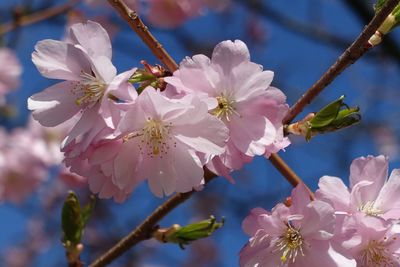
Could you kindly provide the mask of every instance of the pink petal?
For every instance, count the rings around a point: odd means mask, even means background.
[[[137,140],[135,139],[131,139],[123,144],[119,152],[114,161],[114,172],[113,183],[118,186],[121,190],[128,188],[132,188],[134,187],[146,178],[135,174],[135,171],[140,161],[140,157]]]
[[[311,202],[309,190],[308,192],[307,188],[304,183],[299,183],[292,191],[291,197],[292,203],[290,207],[291,213],[294,214],[301,214],[303,213],[303,209]]]
[[[202,184],[204,179],[204,172],[200,160],[195,158],[197,157],[193,151],[188,150],[188,148],[182,144],[177,143],[177,148],[174,157],[173,168],[175,169],[176,177],[177,178],[175,191],[184,193],[192,190]]]
[[[304,218],[302,222],[302,226],[301,231],[303,237],[314,239],[323,240],[330,239],[333,235],[334,231],[335,221],[334,209],[328,204],[322,201],[314,200],[307,205],[304,210]]]
[[[28,109],[33,110],[33,117],[37,120],[44,126],[49,127],[53,127],[69,119],[77,113],[81,108],[75,103],[76,97],[75,95],[71,93],[72,83],[67,81],[65,82],[58,83],[50,87],[39,93],[32,95],[28,100]]]
[[[111,83],[114,78],[116,75],[117,71],[116,69],[109,58],[105,56],[99,56],[91,59],[92,64],[92,69],[95,74],[96,77],[100,78],[107,84]]]
[[[77,23],[70,27],[69,37],[71,41],[82,46],[87,53],[92,57],[105,56],[111,60],[112,55],[112,51],[111,44],[108,34],[104,28],[99,24],[95,22],[91,21],[87,21],[87,23]]]
[[[229,74],[232,70],[234,68],[238,65],[244,62],[248,62],[250,59],[250,55],[246,45],[240,40],[235,40],[235,42],[229,41],[224,41],[218,44],[214,49],[212,56],[212,65],[218,65],[221,69],[224,74]]]
[[[389,211],[392,209],[400,209],[400,197],[399,199],[400,191],[400,169],[394,169],[391,174],[388,181],[383,187],[380,192],[378,198],[376,199],[375,206],[381,210],[385,212]],[[400,218],[400,214],[395,218],[392,219],[396,219]]]
[[[259,224],[258,219],[260,215],[265,214],[270,214],[270,213],[262,208],[255,208],[251,210],[249,215],[246,217],[242,223],[242,228],[246,234],[247,234],[250,236],[254,236],[258,229],[262,228],[261,227]]]
[[[350,203],[350,194],[347,187],[340,178],[329,176],[324,176],[320,179],[318,184],[319,188],[315,193],[316,199],[324,201],[329,203],[338,211],[348,211]]]
[[[358,158],[353,161],[350,167],[350,188],[351,188],[360,181],[365,180],[374,182],[376,186],[374,189],[372,188],[370,189],[374,191],[370,193],[377,196],[379,191],[382,187],[386,180],[388,175],[388,159],[381,155],[376,157],[368,156],[367,158],[363,157]]]
[[[61,41],[51,40],[44,40],[39,42],[35,46],[35,52],[32,53],[32,60],[42,75],[47,78],[67,80],[76,81],[80,80],[81,71],[88,73],[90,73],[90,65],[82,51],[76,48],[72,45]]]
[[[229,124],[230,134],[231,139],[230,139],[241,152],[249,156],[260,155],[264,154],[265,150],[265,146],[270,144],[274,141],[276,134],[275,128],[269,120],[262,116],[253,115],[255,116],[231,116],[231,120]]]

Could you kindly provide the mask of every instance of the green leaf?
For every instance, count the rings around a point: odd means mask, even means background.
[[[310,124],[312,129],[322,128],[330,124],[337,116],[341,107],[343,106],[343,102],[344,96],[341,96],[339,99],[329,104],[316,113],[314,118],[310,120]]]
[[[361,120],[361,116],[359,113],[359,107],[349,108],[344,102],[344,96],[341,96],[339,99],[329,104],[315,114],[315,116],[309,121],[304,122],[306,127],[307,131],[305,135],[306,140],[308,141],[314,136],[319,133],[319,134],[336,131],[344,128],[348,127],[357,123]]]

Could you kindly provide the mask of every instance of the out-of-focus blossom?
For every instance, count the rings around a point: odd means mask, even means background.
[[[356,265],[347,260],[335,254],[330,245],[330,240],[333,236],[335,221],[334,209],[327,203],[320,201],[310,201],[309,194],[304,185],[300,184],[292,191],[292,203],[290,207],[280,204],[274,207],[271,213],[260,208],[253,209],[249,216],[243,221],[243,230],[251,237],[248,243],[240,253],[240,266],[245,267],[254,267],[258,266],[269,267],[302,267],[306,266],[311,267],[333,267],[342,266],[351,267]]]
[[[222,42],[215,47],[211,60],[203,55],[196,55],[191,58],[187,57],[180,65],[180,69],[175,72],[173,77],[166,77],[165,81],[171,85],[181,94],[195,94],[208,104],[211,113],[223,121],[229,129],[230,135],[226,151],[223,155],[214,158],[208,167],[218,174],[228,177],[231,170],[237,170],[241,168],[244,162],[250,161],[253,156],[266,154],[267,158],[271,154],[289,145],[289,140],[283,136],[283,126],[281,121],[288,109],[285,95],[278,89],[270,86],[274,75],[272,71],[263,71],[262,66],[250,61],[250,55],[246,45],[242,41],[236,40],[235,42],[229,41]]]
[[[0,145],[0,201],[9,201],[15,203],[20,203],[24,200],[39,187],[40,184],[47,179],[47,169],[45,163],[46,146],[42,140],[39,140],[33,137],[29,131],[24,131],[21,129],[17,129],[10,134],[11,135],[4,134],[5,142]]]
[[[12,90],[17,88],[20,84],[20,76],[22,72],[22,67],[15,53],[11,49],[5,48],[0,48],[0,63],[1,61],[0,68],[0,105],[4,104],[5,101],[4,96]]]
[[[11,247],[6,250],[2,253],[5,265],[5,266],[10,267],[25,267],[30,265],[32,261],[33,256],[31,251],[29,249],[21,247]]]
[[[380,154],[386,155],[392,160],[396,160],[399,156],[399,150],[400,146],[399,141],[395,133],[392,128],[388,127],[380,126],[373,129],[372,130],[372,135],[375,142],[378,150]]]
[[[35,47],[36,51],[32,54],[32,60],[43,76],[48,78],[66,80],[56,84],[28,98],[28,108],[33,111],[33,117],[43,125],[50,127],[59,125],[77,114],[80,115],[80,119],[69,133],[63,144],[66,146],[78,137],[86,134],[86,147],[90,144],[91,140],[103,130],[101,120],[109,127],[115,127],[114,122],[119,119],[119,113],[112,110],[117,99],[123,101],[127,97],[134,99],[136,92],[127,81],[134,70],[129,71],[116,76],[116,70],[111,61],[111,44],[107,32],[97,23],[89,21],[85,24],[76,24],[70,27],[70,31],[66,41],[47,40],[41,41]]]
[[[170,195],[174,192],[187,192],[199,186],[204,182],[203,175],[203,166],[207,160],[198,152],[216,155],[223,153],[226,139],[228,138],[228,130],[221,121],[210,115],[206,104],[193,95],[189,95],[179,99],[169,99],[153,88],[148,86],[139,96],[136,102],[121,121],[118,130],[124,141],[114,163],[114,183],[121,189],[127,189],[131,191],[141,182],[147,179],[151,190],[156,196]]]
[[[42,158],[43,160],[48,166],[52,166],[61,164],[63,159],[63,155],[60,149],[60,145],[62,141],[78,120],[80,118],[76,116],[70,119],[65,122],[54,127],[44,127],[30,116],[28,122],[27,129],[22,131],[28,131],[30,134],[30,138],[42,141],[45,148]]]
[[[326,201],[332,204],[336,211],[352,214],[356,212],[361,212],[367,215],[381,217],[387,219],[400,219],[400,174],[399,169],[394,169],[388,179],[388,162],[387,158],[381,155],[376,157],[371,156],[358,158],[354,160],[350,167],[350,188],[347,187],[340,178],[328,176],[322,177],[319,182],[319,188],[316,193],[316,197],[321,200]]]
[[[202,15],[207,8],[213,8],[211,9],[221,10],[225,9],[228,5],[230,1],[224,0],[220,1],[210,0],[146,0],[149,7],[147,15],[148,21],[153,25],[157,27],[168,28],[173,28],[179,26],[189,19],[198,16]]]

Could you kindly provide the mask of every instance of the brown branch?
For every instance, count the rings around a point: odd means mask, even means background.
[[[15,20],[1,24],[0,27],[0,36],[1,36],[20,27],[30,25],[59,15],[69,10],[79,2],[79,0],[73,0],[59,6],[53,7],[30,14],[24,15],[16,18]]]
[[[178,65],[177,64],[153,35],[150,32],[147,27],[138,16],[137,12],[129,8],[123,1],[117,0],[108,0],[109,3],[118,11],[119,15],[123,18],[142,40],[151,50],[154,55],[172,72],[178,69]]]
[[[312,102],[316,96],[317,96],[345,69],[356,61],[368,51],[370,47],[368,43],[369,38],[373,35],[386,18],[400,1],[398,0],[388,0],[385,5],[378,14],[375,15],[371,21],[354,42],[322,76],[317,82],[310,87],[307,91],[290,109],[283,121],[284,124],[288,124],[302,111],[304,107]]]

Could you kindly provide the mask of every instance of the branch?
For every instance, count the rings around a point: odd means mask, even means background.
[[[48,19],[59,15],[73,8],[73,6],[80,2],[77,0],[73,0],[59,6],[53,7],[30,14],[17,17],[12,21],[4,23],[0,25],[0,36],[1,36],[20,27],[29,25]]]
[[[283,124],[288,124],[302,111],[304,107],[312,102],[316,96],[317,96],[345,69],[356,61],[367,52],[371,48],[368,44],[369,39],[376,31],[386,18],[392,11],[399,2],[399,0],[388,0],[387,2],[380,12],[375,15],[371,21],[354,42],[322,76],[317,82],[310,87],[307,91],[290,109],[283,120]]]
[[[373,10],[369,7],[370,5],[364,0],[343,0],[344,3],[350,7],[353,11],[359,17],[363,24],[364,23],[368,23],[368,22],[373,15]],[[398,45],[395,40],[390,36],[385,36],[385,41],[381,44],[382,52],[388,56],[390,56],[394,58],[397,62],[397,64],[400,64],[400,50]]]
[[[108,0],[109,3],[118,11],[119,15],[123,18],[142,40],[151,50],[154,55],[167,67],[169,71],[173,72],[179,68],[177,64],[153,35],[151,33],[148,28],[139,17],[136,11],[132,10],[121,0]]]

